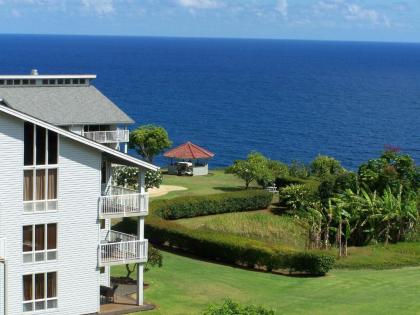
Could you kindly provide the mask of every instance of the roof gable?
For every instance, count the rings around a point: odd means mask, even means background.
[[[61,128],[39,119],[6,106],[0,104],[0,112],[2,112],[25,121],[27,121],[39,126],[55,132],[60,135],[69,138],[78,142],[84,145],[89,146],[102,152],[108,154],[117,160],[122,160],[130,164],[146,169],[155,171],[159,170],[159,167],[136,158],[96,142],[74,133]]]
[[[164,156],[166,157],[182,159],[208,159],[214,157],[213,153],[201,147],[190,142],[187,142],[165,153]]]

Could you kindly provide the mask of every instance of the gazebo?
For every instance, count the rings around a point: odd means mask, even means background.
[[[208,175],[208,160],[215,156],[213,153],[197,145],[190,142],[187,142],[165,153],[164,152],[164,156],[171,159],[168,168],[168,174],[187,175],[195,176],[202,175]]]

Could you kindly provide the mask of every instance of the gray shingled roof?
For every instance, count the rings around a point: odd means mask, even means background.
[[[133,120],[93,86],[72,87],[0,87],[0,99],[4,100],[6,104],[12,108],[55,125],[90,124],[130,124],[134,122]]]

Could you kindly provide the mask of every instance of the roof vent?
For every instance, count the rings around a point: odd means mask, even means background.
[[[31,75],[37,76],[38,74],[38,70],[36,69],[32,69],[31,71]]]

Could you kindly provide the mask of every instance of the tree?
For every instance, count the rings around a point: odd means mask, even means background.
[[[167,131],[163,127],[152,125],[144,125],[130,132],[130,138],[129,147],[136,150],[138,154],[142,156],[145,160],[151,163],[153,162],[154,157],[162,153],[166,149],[171,148],[172,142],[169,138]]]
[[[160,268],[163,266],[163,256],[159,250],[149,244],[148,247],[148,259],[146,264],[145,265],[144,271],[146,272],[151,268],[149,267],[154,267],[156,266]],[[137,264],[133,264],[131,268],[129,264],[125,264],[126,270],[126,279],[130,279],[131,275],[136,269]]]
[[[273,160],[267,160],[266,163],[267,166],[264,172],[257,177],[259,177],[257,180],[258,184],[264,188],[274,184],[277,178],[281,177],[285,177],[289,175],[289,170],[287,165],[279,161]]]
[[[341,166],[340,162],[333,158],[328,156],[319,155],[311,162],[310,167],[310,169],[311,175],[324,179],[330,176],[336,176],[345,172],[344,168]]]
[[[245,188],[248,189],[251,182],[255,180],[259,180],[264,181],[274,180],[273,176],[268,167],[267,162],[268,161],[261,153],[255,152],[251,152],[248,156],[246,160],[239,160],[235,161],[232,165],[225,170],[225,173],[233,174],[245,181]]]
[[[411,192],[416,192],[420,187],[420,171],[417,167],[413,159],[408,155],[402,154],[395,150],[387,149],[379,158],[370,160],[360,166],[358,172],[361,183],[366,186],[372,191],[376,191],[380,194],[382,194],[388,186],[394,194],[398,194],[401,184],[403,197]]]
[[[307,178],[309,174],[308,173],[308,169],[306,165],[303,163],[295,160],[293,161],[292,161],[289,167],[289,172],[290,176],[296,177],[299,178]]]

